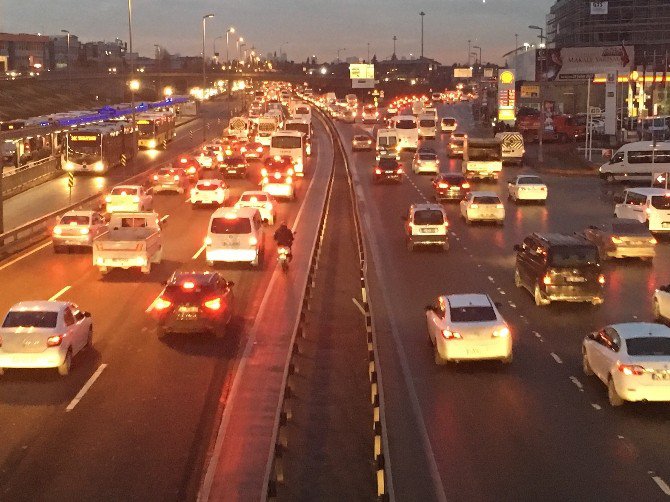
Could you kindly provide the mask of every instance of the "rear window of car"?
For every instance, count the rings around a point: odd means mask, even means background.
[[[164,176],[175,175],[179,173],[173,169],[160,169],[158,172],[159,175]]]
[[[89,217],[84,215],[65,215],[60,220],[59,224],[64,225],[89,225]]]
[[[641,337],[639,338],[630,338],[626,340],[626,344],[629,356],[670,356],[670,338],[664,337]]]
[[[670,196],[651,196],[651,204],[654,208],[659,209],[670,209]]]
[[[435,126],[435,120],[433,119],[423,119],[419,121],[419,125],[422,127],[431,127]]]
[[[267,195],[263,194],[243,194],[240,199],[241,201],[246,202],[250,202],[267,201],[268,199]]]
[[[538,184],[536,185],[544,184],[540,177],[534,177],[528,176],[526,177],[522,177],[518,178],[518,184]]]
[[[136,188],[113,188],[111,191],[111,195],[117,195],[115,196],[126,195],[137,195],[138,191]]]
[[[381,158],[379,162],[379,166],[382,168],[389,169],[393,169],[397,168],[398,164],[396,160],[391,158]]]
[[[455,119],[451,118],[443,118],[442,120],[442,124],[447,125],[451,125],[455,124]]]
[[[497,319],[496,314],[492,306],[466,306],[464,307],[450,307],[450,317],[452,322],[481,322],[494,321]]]
[[[630,222],[623,223],[619,222],[612,223],[612,232],[619,235],[650,235],[649,231],[643,223],[635,222],[636,223]]]
[[[247,234],[251,233],[251,221],[247,218],[213,218],[211,225],[211,232],[215,234]]]
[[[443,215],[441,211],[435,210],[419,210],[414,212],[413,224],[418,225],[440,225],[444,223]]]
[[[406,119],[404,120],[399,120],[396,124],[396,128],[399,129],[416,129],[417,126],[415,120]]]
[[[196,186],[198,190],[205,191],[215,191],[218,187],[219,189],[219,185],[218,183],[206,182],[198,182]]]
[[[475,203],[482,204],[500,204],[500,199],[496,196],[477,196],[473,198],[473,202]]]
[[[370,137],[363,135],[355,135],[354,138],[357,141],[367,141],[371,139]]]
[[[430,153],[422,153],[419,155],[419,159],[422,160],[436,160],[437,157],[436,154]]]
[[[583,246],[556,246],[551,248],[550,253],[550,266],[557,267],[576,267],[595,264],[598,264],[598,251],[595,247]]]
[[[47,328],[55,328],[57,325],[58,312],[44,311],[34,311],[10,311],[7,315],[3,323],[2,327],[7,328],[24,327]]]
[[[463,176],[457,175],[445,175],[440,179],[443,181],[452,184],[461,184],[465,182],[465,178]]]
[[[228,157],[223,161],[228,165],[236,165],[245,163],[245,160],[241,157]]]

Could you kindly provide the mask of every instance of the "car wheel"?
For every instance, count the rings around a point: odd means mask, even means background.
[[[517,288],[521,288],[523,285],[521,279],[520,274],[518,269],[515,269],[514,276],[514,283]]]
[[[72,351],[70,347],[67,352],[63,362],[57,369],[60,376],[66,376],[70,373],[72,362]]]
[[[538,284],[536,284],[534,291],[534,296],[535,304],[538,306],[545,306],[549,304],[550,302],[549,300],[542,298],[541,291]]]
[[[583,349],[582,352],[583,355],[582,360],[582,366],[584,374],[588,376],[593,376],[594,372],[588,360],[588,356],[587,355],[586,350]]]
[[[435,345],[434,350],[434,360],[436,365],[441,366],[446,364],[447,362],[439,353],[439,351],[437,347],[437,345]]]
[[[610,405],[614,407],[624,405],[624,400],[620,396],[616,390],[614,382],[612,377],[610,376],[607,386],[608,393],[608,397]]]

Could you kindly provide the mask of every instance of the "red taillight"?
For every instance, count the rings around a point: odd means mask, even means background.
[[[462,188],[466,189],[470,188],[470,184],[466,182],[467,183],[463,183],[462,186]]]
[[[63,336],[61,335],[53,335],[47,338],[47,346],[50,347],[59,346],[62,342]]]
[[[180,163],[186,163],[187,161],[187,159],[185,158],[181,158],[180,161]]]
[[[158,311],[162,311],[168,309],[172,304],[173,303],[164,298],[160,297],[159,297],[154,301],[153,308]]]
[[[450,340],[458,339],[462,339],[462,336],[457,332],[453,332],[449,330],[445,329],[443,330],[442,331],[442,335],[445,339]]]
[[[636,375],[638,376],[643,374],[645,372],[645,368],[641,366],[635,365],[629,365],[618,363],[617,368],[620,372],[627,376]]]
[[[549,275],[545,275],[543,278],[543,284],[546,285],[550,285],[552,284],[552,280],[550,276]]]
[[[606,281],[604,275],[602,274],[601,273],[598,277],[598,281],[601,285],[605,284]]]
[[[217,311],[221,309],[222,305],[222,301],[221,298],[215,298],[207,301],[203,304],[206,308],[213,311]]]

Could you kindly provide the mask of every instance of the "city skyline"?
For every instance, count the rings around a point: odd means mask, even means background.
[[[302,61],[315,54],[319,62],[334,61],[340,48],[342,60],[354,56],[366,59],[369,42],[371,55],[383,60],[393,53],[393,36],[397,35],[396,50],[398,57],[418,57],[420,50],[420,11],[425,11],[425,55],[446,64],[467,61],[468,37],[472,40],[471,45],[481,46],[483,62],[503,63],[502,54],[514,49],[516,32],[519,43],[536,41],[537,33],[527,28],[530,23],[542,26],[553,0],[471,0],[427,1],[408,4],[399,0],[375,1],[362,4],[349,0],[344,0],[335,4],[319,1],[294,0],[290,5],[273,3],[267,0],[248,2],[235,1],[225,4],[212,0],[205,0],[193,5],[181,0],[136,0],[133,4],[133,36],[134,50],[143,56],[153,56],[155,43],[172,53],[199,55],[202,49],[201,28],[202,15],[213,12],[216,16],[208,22],[206,52],[211,57],[214,37],[224,36],[217,44],[217,52],[225,51],[225,31],[231,26],[248,42],[247,49],[254,46],[260,54],[286,52],[289,60]],[[12,33],[39,33],[59,36],[62,29],[67,29],[83,41],[128,39],[127,2],[96,4],[63,0],[45,6],[41,0],[25,0],[19,4],[0,0],[0,31]],[[235,53],[235,46],[231,38],[230,49]],[[495,27],[488,24],[492,18],[496,20]],[[409,22],[414,14],[416,23]]]

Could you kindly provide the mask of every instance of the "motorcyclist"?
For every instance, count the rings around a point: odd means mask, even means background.
[[[294,240],[294,236],[292,231],[288,227],[285,222],[282,222],[274,234],[274,239],[279,247],[280,246],[287,247],[289,250],[288,258],[292,260],[292,253],[291,248]]]

